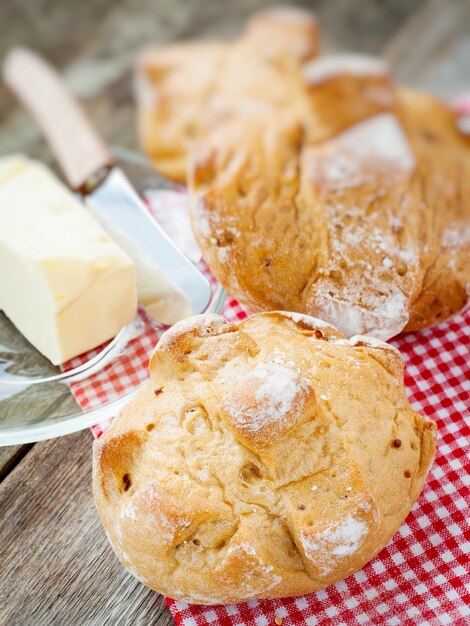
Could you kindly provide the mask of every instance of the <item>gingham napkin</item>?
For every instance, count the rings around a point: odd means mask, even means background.
[[[369,624],[393,626],[414,625],[418,626],[444,624],[462,626],[470,624],[470,575],[469,568],[470,534],[469,518],[470,418],[470,308],[433,329],[399,336],[391,342],[401,351],[406,364],[406,387],[413,408],[438,422],[439,440],[437,456],[422,495],[389,545],[363,569],[341,582],[322,591],[301,597],[267,601],[255,601],[235,606],[204,607],[166,599],[178,626],[204,626],[209,624],[258,626],[303,624],[336,626]],[[70,387],[80,405],[87,409],[118,397],[128,386],[147,379],[148,357],[161,333],[149,324],[144,314],[140,313],[140,335],[134,338],[117,364],[92,377],[92,381],[75,383]],[[147,198],[150,210],[157,219],[162,217],[162,211],[171,211],[173,220],[165,218],[163,226],[170,224],[171,235],[195,258],[198,254],[187,236],[189,230],[185,193],[180,191],[151,192]],[[247,313],[234,299],[228,299],[223,313],[229,320],[236,321],[246,317]],[[91,430],[98,437],[109,424],[104,422]],[[68,365],[78,365],[82,359],[78,359]]]

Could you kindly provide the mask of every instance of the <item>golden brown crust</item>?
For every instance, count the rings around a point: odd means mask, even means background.
[[[422,219],[417,228],[421,228],[422,236],[420,253],[422,261],[422,281],[416,297],[412,299],[410,317],[405,330],[412,331],[431,326],[442,321],[465,306],[470,294],[470,152],[468,140],[458,131],[455,114],[444,104],[435,99],[411,90],[400,89],[400,100],[403,112],[403,122],[416,155],[417,165],[416,178],[419,182],[421,192],[422,216],[417,210],[415,219]]]
[[[233,43],[192,45],[180,55],[175,66],[165,61],[167,52],[158,52],[140,71],[152,76],[152,87],[168,105],[150,111],[140,104],[141,138],[158,170],[183,181],[188,153],[193,229],[210,268],[227,290],[253,311],[276,309],[296,310],[328,320],[348,335],[365,333],[386,339],[403,330],[416,330],[436,324],[461,309],[467,301],[470,283],[470,152],[468,143],[458,131],[454,115],[441,101],[395,86],[383,62],[359,55],[313,59],[318,49],[317,27],[304,16],[291,22],[263,13],[253,18],[242,37]],[[166,136],[178,158],[169,161],[165,152]],[[160,63],[166,66],[164,78],[151,73]],[[200,80],[200,53],[203,57],[204,80]]]
[[[151,359],[151,380],[94,445],[93,491],[100,517],[120,561],[143,582],[159,592],[178,599],[205,604],[242,602],[249,599],[297,595],[323,588],[359,569],[387,544],[421,492],[435,450],[436,426],[411,410],[403,386],[403,365],[399,353],[388,345],[359,336],[347,341],[341,333],[321,321],[297,314],[274,312],[256,315],[235,325],[218,316],[197,316],[175,326],[162,337]]]
[[[245,125],[244,142],[232,140],[229,128],[208,137],[197,156],[192,183],[193,202],[192,211],[194,231],[211,269],[228,290],[253,311],[282,308],[313,314],[334,324],[347,335],[365,333],[386,339],[404,330],[417,330],[442,321],[466,305],[470,281],[470,163],[468,147],[455,130],[455,118],[445,106],[431,98],[398,91],[393,111],[362,119],[363,111],[357,111],[358,123],[326,141],[311,140],[307,131],[302,135],[298,127],[280,127],[276,137],[258,124]],[[341,119],[339,107],[328,121]],[[388,138],[384,147],[375,139],[381,135]],[[312,123],[314,135],[321,131]],[[390,160],[383,156],[390,150]]]
[[[299,83],[299,62],[305,62],[314,57],[318,49],[318,28],[315,18],[307,12],[292,9],[274,10],[256,13],[248,22],[244,35],[233,43],[221,42],[205,42],[200,44],[182,43],[149,50],[142,54],[137,63],[135,78],[136,95],[139,105],[138,128],[141,145],[161,173],[184,184],[187,180],[188,152],[197,140],[212,129],[231,121],[257,114],[264,115],[273,110],[283,110],[286,116],[291,108],[297,108]]]

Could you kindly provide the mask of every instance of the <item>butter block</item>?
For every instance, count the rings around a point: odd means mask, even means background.
[[[133,262],[119,246],[111,240],[95,219],[75,197],[44,165],[21,156],[0,159],[0,307],[22,334],[45,356],[56,366],[114,337],[136,315],[137,299],[135,275]]]

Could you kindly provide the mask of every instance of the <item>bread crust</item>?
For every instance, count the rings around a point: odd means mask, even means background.
[[[151,89],[165,104],[149,109],[140,101],[139,113],[141,142],[159,171],[189,184],[193,229],[206,261],[222,285],[253,312],[282,308],[314,315],[335,324],[348,336],[361,333],[387,339],[403,331],[414,331],[439,323],[466,306],[470,289],[470,153],[468,140],[458,131],[455,116],[446,105],[429,96],[396,86],[384,63],[376,59],[355,55],[318,58],[318,26],[305,13],[293,23],[267,12],[254,17],[239,40],[221,44],[188,44],[145,55],[139,65],[139,75],[150,77]],[[165,152],[166,136],[176,155],[172,161]],[[176,59],[170,64],[166,58],[177,50]]]
[[[124,409],[107,432],[94,445],[93,493],[102,522],[120,562],[147,586],[176,599],[203,604],[238,603],[252,599],[299,595],[326,587],[358,570],[387,544],[419,496],[435,452],[436,426],[411,410],[403,385],[403,363],[397,350],[383,343],[360,336],[347,340],[338,330],[314,318],[282,312],[258,314],[235,325],[219,316],[198,316],[177,324],[163,336],[152,355],[149,384]]]
[[[140,143],[153,162],[157,170],[169,178],[183,184],[187,182],[189,162],[188,155],[197,141],[213,128],[237,119],[282,110],[288,115],[291,108],[297,109],[300,65],[315,57],[319,47],[319,31],[315,16],[299,9],[272,10],[255,13],[248,22],[241,38],[233,42],[176,43],[147,50],[138,59],[135,72],[135,93],[138,104],[138,131]]]

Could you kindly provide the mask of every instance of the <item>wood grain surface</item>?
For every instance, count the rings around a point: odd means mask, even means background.
[[[28,444],[26,445],[21,445],[4,447],[0,447],[0,483],[21,460],[28,452],[31,448],[33,444]]]
[[[3,480],[0,491],[0,510],[2,514],[0,533],[1,556],[0,599],[0,623],[10,626],[82,625],[89,624],[113,626],[158,624],[162,626],[173,623],[162,597],[142,585],[122,568],[110,549],[99,522],[91,495],[90,479],[91,467],[90,449],[92,437],[88,430],[65,438],[36,444],[19,465]]]
[[[91,434],[87,431],[54,441],[0,449],[0,626],[100,626],[105,625],[166,626],[173,621],[163,599],[140,584],[123,570],[112,553],[98,519],[91,495]],[[238,32],[247,14],[260,7],[271,6],[272,2],[249,0],[226,2],[211,0],[2,0],[0,7],[0,58],[11,45],[28,45],[46,56],[63,74],[72,90],[83,99],[87,112],[111,144],[136,149],[131,70],[136,53],[148,44],[195,37],[229,37]],[[386,56],[400,80],[449,98],[470,88],[470,2],[466,0],[322,0],[294,3],[315,9],[323,25],[323,48],[328,51],[354,50]],[[22,151],[51,163],[51,154],[28,115],[17,106],[13,97],[0,85],[0,155]]]

